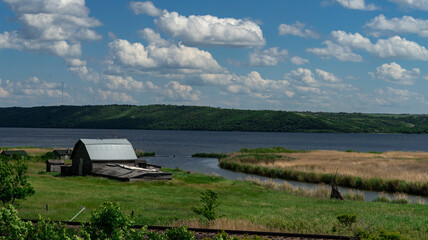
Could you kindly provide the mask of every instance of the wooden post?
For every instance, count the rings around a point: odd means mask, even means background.
[[[46,204],[46,211],[48,211],[48,204]]]

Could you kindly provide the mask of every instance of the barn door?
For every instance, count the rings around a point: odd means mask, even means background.
[[[82,172],[83,166],[83,158],[80,158],[79,163],[79,171],[78,175],[80,176],[84,175],[82,174],[83,170]]]

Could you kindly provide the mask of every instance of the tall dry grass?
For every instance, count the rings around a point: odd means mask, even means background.
[[[308,172],[327,173],[335,173],[337,169],[340,174],[365,178],[372,178],[395,179],[403,180],[409,182],[419,182],[423,183],[428,182],[428,152],[396,152],[374,153],[347,152],[323,150],[318,150],[305,153],[278,153],[282,158],[277,159],[272,163],[267,164],[261,161],[256,165],[282,168]]]
[[[248,220],[242,219],[230,219],[223,217],[224,218],[219,218],[212,221],[204,221],[198,218],[178,220],[171,223],[170,225],[173,227],[186,226],[189,228],[197,228],[220,229],[236,230],[257,231],[266,231],[267,229],[266,226],[258,225]],[[268,229],[269,230],[273,229]]]
[[[254,184],[265,187],[266,188],[278,191],[285,191],[289,192],[294,195],[308,197],[310,197],[326,199],[330,198],[330,195],[331,191],[329,186],[325,185],[318,187],[314,189],[306,189],[295,187],[294,187],[286,181],[279,183],[269,179],[270,180],[261,181],[261,180],[257,178],[247,177],[245,181],[254,183]]]

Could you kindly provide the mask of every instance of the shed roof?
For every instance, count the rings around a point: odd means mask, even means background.
[[[59,155],[63,156],[67,155],[71,155],[72,151],[71,149],[57,149],[52,152],[56,153],[55,152]]]
[[[126,139],[81,139],[76,143],[76,147],[80,142],[84,144],[90,157],[92,161],[98,161],[131,160],[136,160],[137,158],[134,150],[130,142]],[[75,153],[73,150],[72,159]]]

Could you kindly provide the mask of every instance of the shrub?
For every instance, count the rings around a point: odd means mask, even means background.
[[[43,219],[39,214],[38,219],[38,220],[34,225],[30,225],[27,237],[25,239],[29,240],[46,239],[64,240],[68,240],[70,239],[68,235],[64,226],[64,225],[47,220]]]
[[[180,226],[182,227],[175,228],[171,228],[166,230],[165,232],[166,238],[172,240],[193,240],[195,239],[194,234],[194,232],[188,230],[185,226]]]
[[[0,199],[2,202],[3,206],[7,203],[15,204],[14,203],[16,199],[23,199],[34,194],[34,190],[28,181],[27,182],[28,177],[26,174],[28,167],[20,157],[10,159],[6,158],[0,159]]]
[[[338,223],[332,227],[333,233],[339,230],[343,230],[347,232],[352,234],[356,239],[367,240],[399,240],[403,239],[399,233],[389,233],[383,230],[375,231],[368,226],[363,228],[360,223],[357,222],[357,216],[349,214],[344,214],[337,217]]]
[[[210,221],[216,219],[217,215],[215,211],[215,209],[219,206],[218,193],[215,192],[211,190],[207,190],[203,192],[201,192],[200,202],[201,202],[203,206],[199,208],[193,207],[192,210],[199,215],[201,215]]]
[[[9,204],[4,207],[0,209],[0,239],[11,240],[20,239],[24,239],[27,234],[28,230],[28,229],[31,225],[31,223],[27,223],[22,221],[21,220],[18,216],[18,212],[16,210],[12,205]]]
[[[135,239],[139,237],[143,237],[147,233],[146,228],[137,231],[131,227],[134,223],[132,219],[126,214],[122,212],[118,203],[104,202],[100,207],[100,209],[91,213],[91,217],[88,225],[83,227],[83,233],[86,233],[90,235],[92,239]]]

